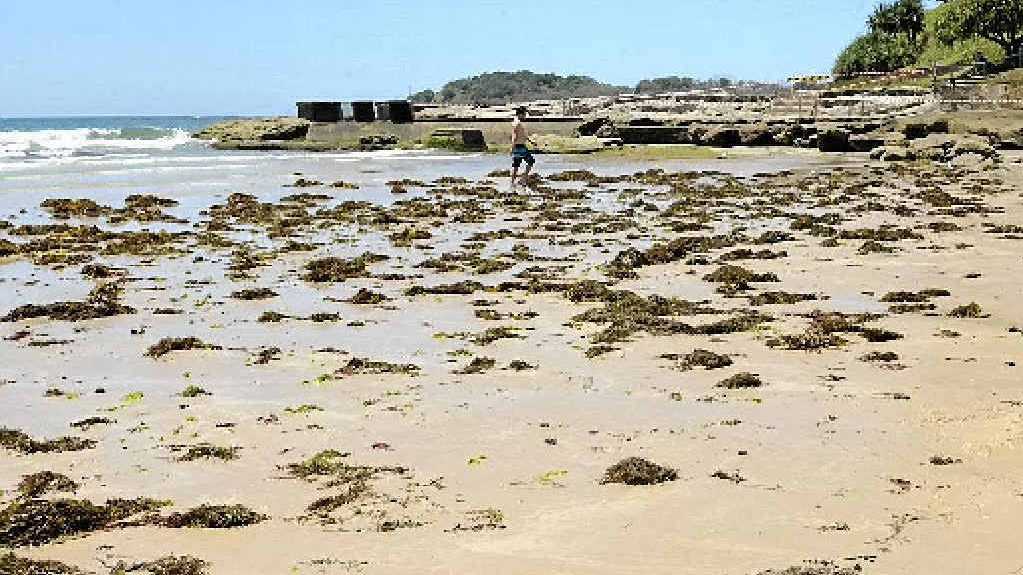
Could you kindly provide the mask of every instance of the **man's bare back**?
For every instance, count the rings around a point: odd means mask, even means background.
[[[523,121],[526,115],[526,111],[523,107],[516,110],[516,114],[513,124],[511,143],[512,166],[511,175],[511,186],[514,190],[518,174],[518,170],[523,161],[527,164],[525,170],[522,176],[522,181],[525,182],[529,175],[532,167],[535,161],[527,146],[528,140],[528,136]]]
[[[528,142],[528,138],[524,124],[517,116],[513,122],[512,145],[526,145]]]

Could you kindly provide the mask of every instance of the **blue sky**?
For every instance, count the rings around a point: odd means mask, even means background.
[[[0,14],[0,116],[123,114],[293,114],[295,100],[405,97],[410,90],[440,87],[445,81],[486,71],[530,69],[535,71],[586,74],[603,81],[632,86],[642,78],[667,75],[779,80],[793,74],[827,72],[837,52],[861,30],[876,0],[434,0],[430,1],[350,0],[4,0]]]

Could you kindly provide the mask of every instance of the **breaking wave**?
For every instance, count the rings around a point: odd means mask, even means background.
[[[145,151],[169,150],[186,145],[191,141],[190,133],[182,129],[170,128],[133,127],[108,129],[88,128],[25,131],[0,131],[0,159],[11,160],[57,158],[80,156],[98,156]]]

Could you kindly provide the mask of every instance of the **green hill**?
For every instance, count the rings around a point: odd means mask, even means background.
[[[448,82],[437,92],[426,90],[413,95],[412,100],[416,102],[432,102],[450,104],[469,104],[490,105],[521,101],[603,96],[631,92],[630,88],[605,84],[587,76],[573,75],[541,74],[525,70],[516,72],[493,72]]]

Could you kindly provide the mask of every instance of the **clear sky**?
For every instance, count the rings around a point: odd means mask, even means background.
[[[862,29],[875,0],[445,0],[419,1],[377,0],[69,0],[0,0],[0,115],[293,114],[295,100],[405,97],[411,91],[440,87],[445,81],[486,71],[530,69],[534,71],[585,74],[607,82],[631,86],[642,78],[672,75],[781,81],[792,74],[827,73],[837,52]]]

